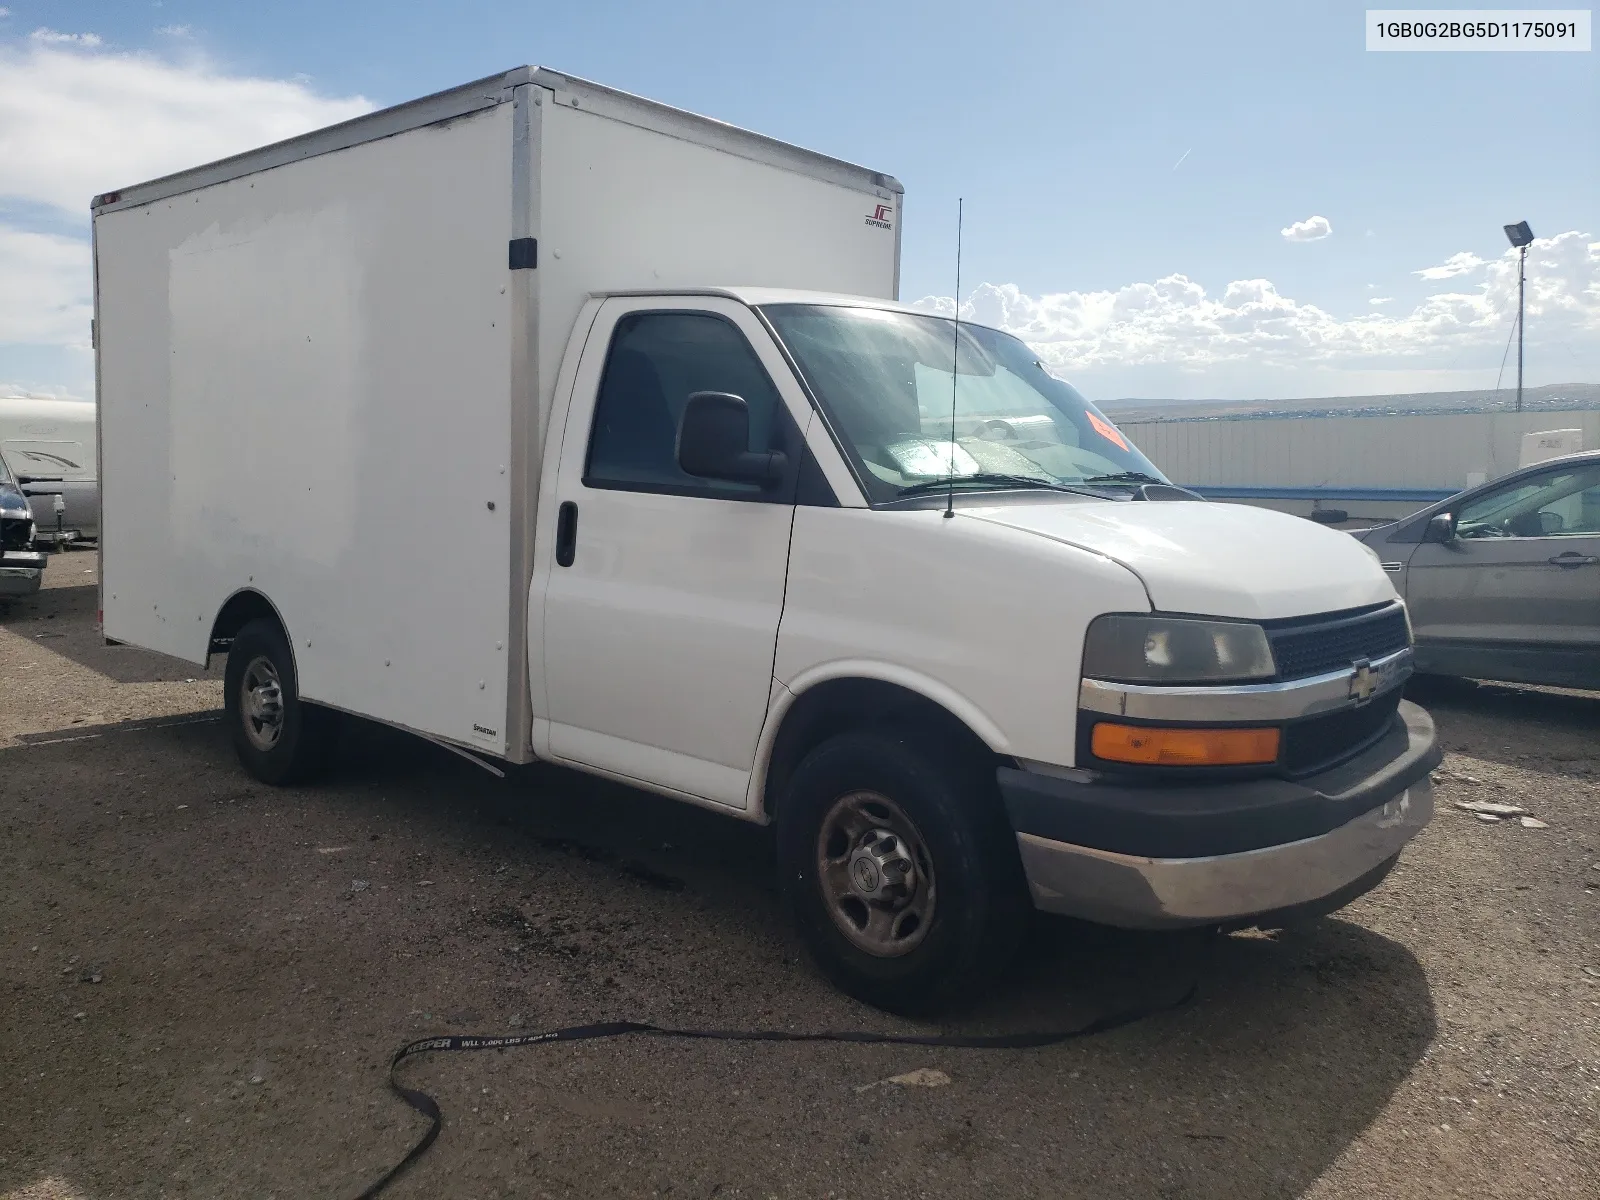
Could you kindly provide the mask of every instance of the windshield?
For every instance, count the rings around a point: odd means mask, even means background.
[[[770,305],[762,308],[852,455],[874,503],[926,489],[953,473],[958,487],[1070,486],[1108,493],[1166,479],[1118,429],[1072,387],[1050,375],[1023,341],[990,328],[957,323],[945,318],[863,308],[803,305]]]

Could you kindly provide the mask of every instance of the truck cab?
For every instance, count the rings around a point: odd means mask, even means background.
[[[778,825],[784,878],[818,956],[848,989],[895,1008],[935,995],[979,963],[929,949],[940,905],[974,905],[967,956],[1003,947],[1024,904],[1133,928],[1271,921],[1340,905],[1378,882],[1432,813],[1427,773],[1439,758],[1427,714],[1400,699],[1411,653],[1406,613],[1373,555],[1347,536],[1273,511],[1206,503],[1172,486],[1116,427],[1010,334],[864,298],[759,289],[598,296],[583,309],[569,349],[544,467],[528,645],[541,648],[533,727],[538,755]]]

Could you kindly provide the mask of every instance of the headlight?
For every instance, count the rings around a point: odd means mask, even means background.
[[[1086,638],[1083,671],[1085,677],[1124,682],[1167,683],[1209,683],[1271,678],[1276,668],[1264,630],[1254,624],[1121,614],[1102,616],[1091,623]]]

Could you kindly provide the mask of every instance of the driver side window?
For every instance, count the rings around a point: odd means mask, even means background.
[[[619,318],[605,364],[594,413],[583,484],[589,487],[761,500],[769,499],[758,484],[695,478],[682,471],[676,457],[677,433],[689,396],[697,391],[728,392],[744,399],[750,417],[750,450],[783,449],[786,432],[779,395],[757,356],[736,326],[721,316],[702,312],[646,311]]]
[[[1600,535],[1600,467],[1584,470],[1566,470],[1536,477],[1480,497],[1463,507],[1456,520],[1457,536],[1464,539],[1517,537],[1526,538]]]

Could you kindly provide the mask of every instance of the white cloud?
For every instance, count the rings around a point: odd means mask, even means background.
[[[1472,252],[1461,252],[1453,255],[1442,264],[1412,272],[1425,280],[1436,281],[1450,278],[1469,273],[1484,265],[1486,261]]]
[[[0,225],[0,343],[88,347],[92,309],[90,295],[90,252],[86,240],[53,234],[27,232]]]
[[[43,44],[74,44],[88,48],[100,47],[102,40],[98,35],[91,33],[64,33],[41,27],[30,34],[30,40]]]
[[[195,55],[180,61],[100,49],[100,39],[92,34],[63,34],[42,28],[23,42],[0,48],[0,198],[55,211],[42,225],[14,217],[0,222],[0,346],[87,351],[92,289],[87,231],[91,196],[265,144],[366,112],[373,106],[361,97],[325,99],[299,83],[228,75]],[[81,225],[82,237],[60,233],[62,218]]]
[[[176,62],[145,55],[95,50],[99,40],[64,43],[58,39],[94,35],[34,35],[24,48],[0,48],[0,189],[6,197],[45,204],[85,218],[92,195],[270,143],[371,110],[372,104],[360,97],[327,99],[294,82],[227,75],[199,57]]]
[[[10,9],[0,5],[0,19],[10,18],[11,14]]]
[[[1373,297],[1368,300],[1369,305],[1375,306],[1379,306],[1393,302],[1393,297]]]
[[[184,39],[192,36],[192,26],[185,24],[177,24],[175,25],[168,25],[157,28],[156,33],[170,37]]]
[[[1319,215],[1314,215],[1304,220],[1294,223],[1279,231],[1286,240],[1293,242],[1302,242],[1320,240],[1331,235],[1332,231],[1331,224],[1327,218]]]
[[[86,400],[69,388],[57,387],[42,389],[0,380],[0,398],[28,398],[37,399]]]
[[[1217,296],[1186,276],[1176,275],[1111,291],[1058,293],[1032,297],[1012,285],[981,284],[962,306],[963,316],[1014,332],[1034,347],[1048,366],[1071,377],[1098,378],[1112,387],[1127,387],[1126,379],[1183,375],[1255,380],[1377,371],[1425,374],[1454,368],[1467,350],[1497,364],[1516,305],[1516,261],[1510,251],[1487,266],[1486,279],[1471,292],[1443,292],[1426,297],[1407,314],[1371,313],[1343,320],[1319,307],[1282,295],[1268,279],[1234,281]],[[1568,362],[1600,341],[1600,242],[1576,231],[1534,242],[1528,258],[1528,333],[1530,345],[1565,347]],[[954,305],[949,297],[926,297],[918,306],[949,313]]]

